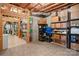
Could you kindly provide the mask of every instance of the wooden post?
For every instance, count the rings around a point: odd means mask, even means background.
[[[29,15],[27,21],[28,21],[27,24],[27,31],[26,36],[27,34],[26,38],[27,36],[26,40],[28,44],[30,41],[30,22]]]
[[[3,25],[2,20],[1,9],[0,12],[0,51],[4,50],[3,49]]]
[[[18,18],[18,37],[21,38],[20,26],[20,18]]]

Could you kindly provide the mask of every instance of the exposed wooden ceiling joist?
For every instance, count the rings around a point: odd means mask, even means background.
[[[56,11],[61,10],[67,9],[70,5],[70,7],[74,5],[76,5],[76,3],[74,4],[69,4],[66,6],[56,9],[55,11],[58,10]]]
[[[40,10],[40,11],[44,11],[48,10],[53,7],[58,5],[60,4],[53,4],[49,6],[47,6],[47,7]]]
[[[11,3],[12,5],[16,5],[17,6],[25,9],[28,5],[32,4],[30,3],[25,4],[23,3]]]
[[[33,12],[50,12],[59,10],[64,9],[65,9],[71,4],[73,5],[78,3],[11,3],[12,4],[18,6],[22,8],[31,10]]]
[[[54,7],[49,10],[48,10],[45,12],[50,12],[54,10],[56,10],[63,7],[67,6],[67,4],[61,4],[58,6]]]
[[[39,3],[37,4],[30,9],[32,11],[35,7],[39,5]]]
[[[50,6],[56,3],[49,3],[49,4],[42,6],[41,7],[40,9],[39,7],[39,11],[41,11],[41,10]]]
[[[74,5],[76,5],[76,3],[72,4],[74,3],[66,3],[68,4],[64,4],[56,7],[50,10],[49,10],[45,12],[50,12],[60,10],[67,9],[70,5],[70,7]]]
[[[29,3],[23,7],[25,8],[24,9],[31,4]]]

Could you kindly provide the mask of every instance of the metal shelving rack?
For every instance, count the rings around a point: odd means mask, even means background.
[[[57,31],[54,31],[54,33],[52,33],[57,35],[63,36],[64,35],[64,36],[67,36],[67,33],[56,33],[56,32],[62,32],[58,30],[62,30],[63,31],[63,30],[66,30],[67,32],[68,28],[67,27],[63,27],[63,28],[61,26],[59,28],[53,28],[55,30],[56,29]],[[51,22],[51,24],[62,24],[62,23],[67,23],[68,21],[58,21],[58,22]],[[60,37],[60,39],[62,38]],[[65,42],[64,44],[66,44]],[[64,47],[65,45],[63,45]],[[57,43],[60,44],[60,43]],[[61,41],[61,40],[60,40]],[[56,42],[55,42],[56,43]],[[63,42],[62,42],[63,43]],[[61,44],[62,45],[62,44]]]
[[[53,22],[50,24],[62,23],[67,23],[67,27],[65,28],[54,28],[52,29],[56,29],[60,30],[58,29],[63,30],[67,30],[67,33],[66,34],[54,33],[53,34],[61,35],[65,35],[67,39],[66,42],[66,47],[70,49],[71,49],[71,35],[79,36],[79,34],[72,34],[71,32],[71,28],[79,28],[79,26],[71,26],[71,21],[75,21],[79,20],[79,19],[71,19],[71,15],[70,11],[67,11],[67,21],[65,21]],[[71,6],[70,5],[66,8],[69,9]]]
[[[79,33],[72,33],[74,34],[70,33],[70,39],[72,35],[76,37],[79,36]],[[73,28],[79,29],[79,26],[72,26],[70,25],[70,26],[69,30],[71,31],[72,27]],[[79,19],[71,19],[69,21],[70,23],[71,25],[71,20],[72,21],[75,22],[73,21],[78,21]],[[73,49],[71,46],[72,41],[71,43],[70,41],[70,48]],[[77,50],[76,48],[76,51],[79,51],[79,49]],[[70,13],[70,15],[71,15],[71,14]],[[76,39],[76,38],[75,37],[75,39]]]

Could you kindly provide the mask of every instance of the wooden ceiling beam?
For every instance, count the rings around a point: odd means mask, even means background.
[[[24,6],[24,9],[28,7],[31,3],[28,3],[28,4]]]
[[[39,5],[39,3],[37,4],[30,9],[32,11],[35,7]]]
[[[50,8],[43,11],[41,12],[45,12],[48,13],[45,11],[51,10],[49,9],[54,8],[58,6],[64,4],[62,3],[58,4],[55,4]],[[50,6],[49,5],[49,7],[50,7]]]
[[[60,5],[58,4],[53,4],[51,5],[50,5],[46,7],[45,7],[39,11],[44,11],[49,9],[57,5]]]
[[[68,9],[68,7],[70,7],[78,4],[76,3],[70,3],[66,5],[58,8],[56,9],[51,10],[53,11],[49,11],[49,12],[61,10]]]
[[[39,12],[40,11],[43,9],[48,7],[49,6],[53,5],[55,3],[50,3],[44,6],[41,6],[41,8],[39,8]]]
[[[10,4],[20,7],[20,5],[16,3],[10,3]]]
[[[51,12],[51,11],[59,9],[63,7],[67,6],[67,4],[62,4],[60,5],[55,7],[50,9],[50,10],[45,11],[47,12]]]
[[[70,7],[76,5],[76,2],[75,4],[71,4],[64,7],[59,8],[56,10],[61,10],[68,9],[69,5]]]

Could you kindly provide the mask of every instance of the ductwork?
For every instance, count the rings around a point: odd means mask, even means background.
[[[51,15],[51,13],[47,13],[41,12],[32,12],[32,16],[43,17],[43,18],[47,17]]]

